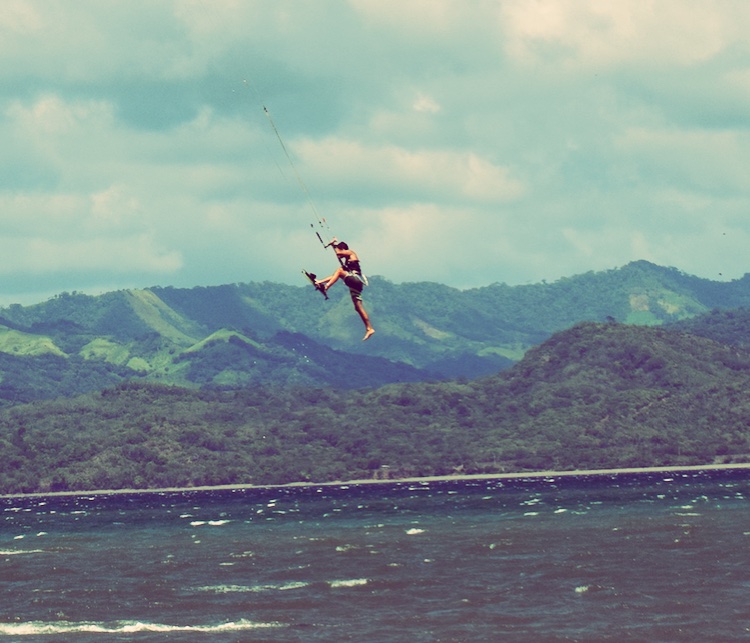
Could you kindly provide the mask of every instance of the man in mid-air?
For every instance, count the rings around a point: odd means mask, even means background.
[[[328,290],[334,283],[340,279],[348,286],[354,307],[365,325],[366,331],[362,341],[368,340],[373,335],[375,331],[363,306],[362,295],[363,288],[366,283],[362,273],[358,256],[345,242],[336,241],[335,237],[330,244],[334,249],[338,258],[342,261],[342,265],[330,276],[316,281],[315,285],[323,285],[324,291]]]

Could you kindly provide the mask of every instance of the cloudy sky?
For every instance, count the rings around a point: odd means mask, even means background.
[[[327,272],[337,264],[313,234],[325,218],[323,233],[344,239],[359,252],[366,272],[398,283],[428,280],[463,288],[502,282],[514,285],[613,268],[641,258],[715,280],[737,279],[750,270],[750,4],[744,0],[625,0],[616,3],[593,0],[3,0],[0,18],[0,304],[35,302],[62,291],[100,292],[127,287],[208,285],[264,280],[303,285],[300,269]]]

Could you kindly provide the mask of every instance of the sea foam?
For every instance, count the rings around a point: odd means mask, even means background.
[[[352,579],[350,580],[341,580],[329,581],[329,586],[334,589],[337,588],[345,588],[350,587],[363,586],[368,584],[368,579]]]
[[[45,635],[83,633],[113,633],[118,634],[148,632],[202,632],[206,633],[239,631],[265,628],[284,627],[279,623],[260,623],[242,619],[237,621],[217,624],[195,625],[174,625],[133,621],[99,622],[70,622],[66,621],[52,622],[35,621],[24,623],[0,624],[0,635],[15,636]]]

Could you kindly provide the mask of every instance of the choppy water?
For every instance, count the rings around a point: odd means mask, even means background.
[[[374,641],[729,641],[750,639],[750,481],[746,472],[688,473],[301,488],[158,494],[0,499],[0,639],[12,641]]]

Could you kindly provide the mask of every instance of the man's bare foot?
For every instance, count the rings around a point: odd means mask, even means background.
[[[374,334],[375,330],[371,328],[369,328],[364,336],[362,341],[366,341]]]

